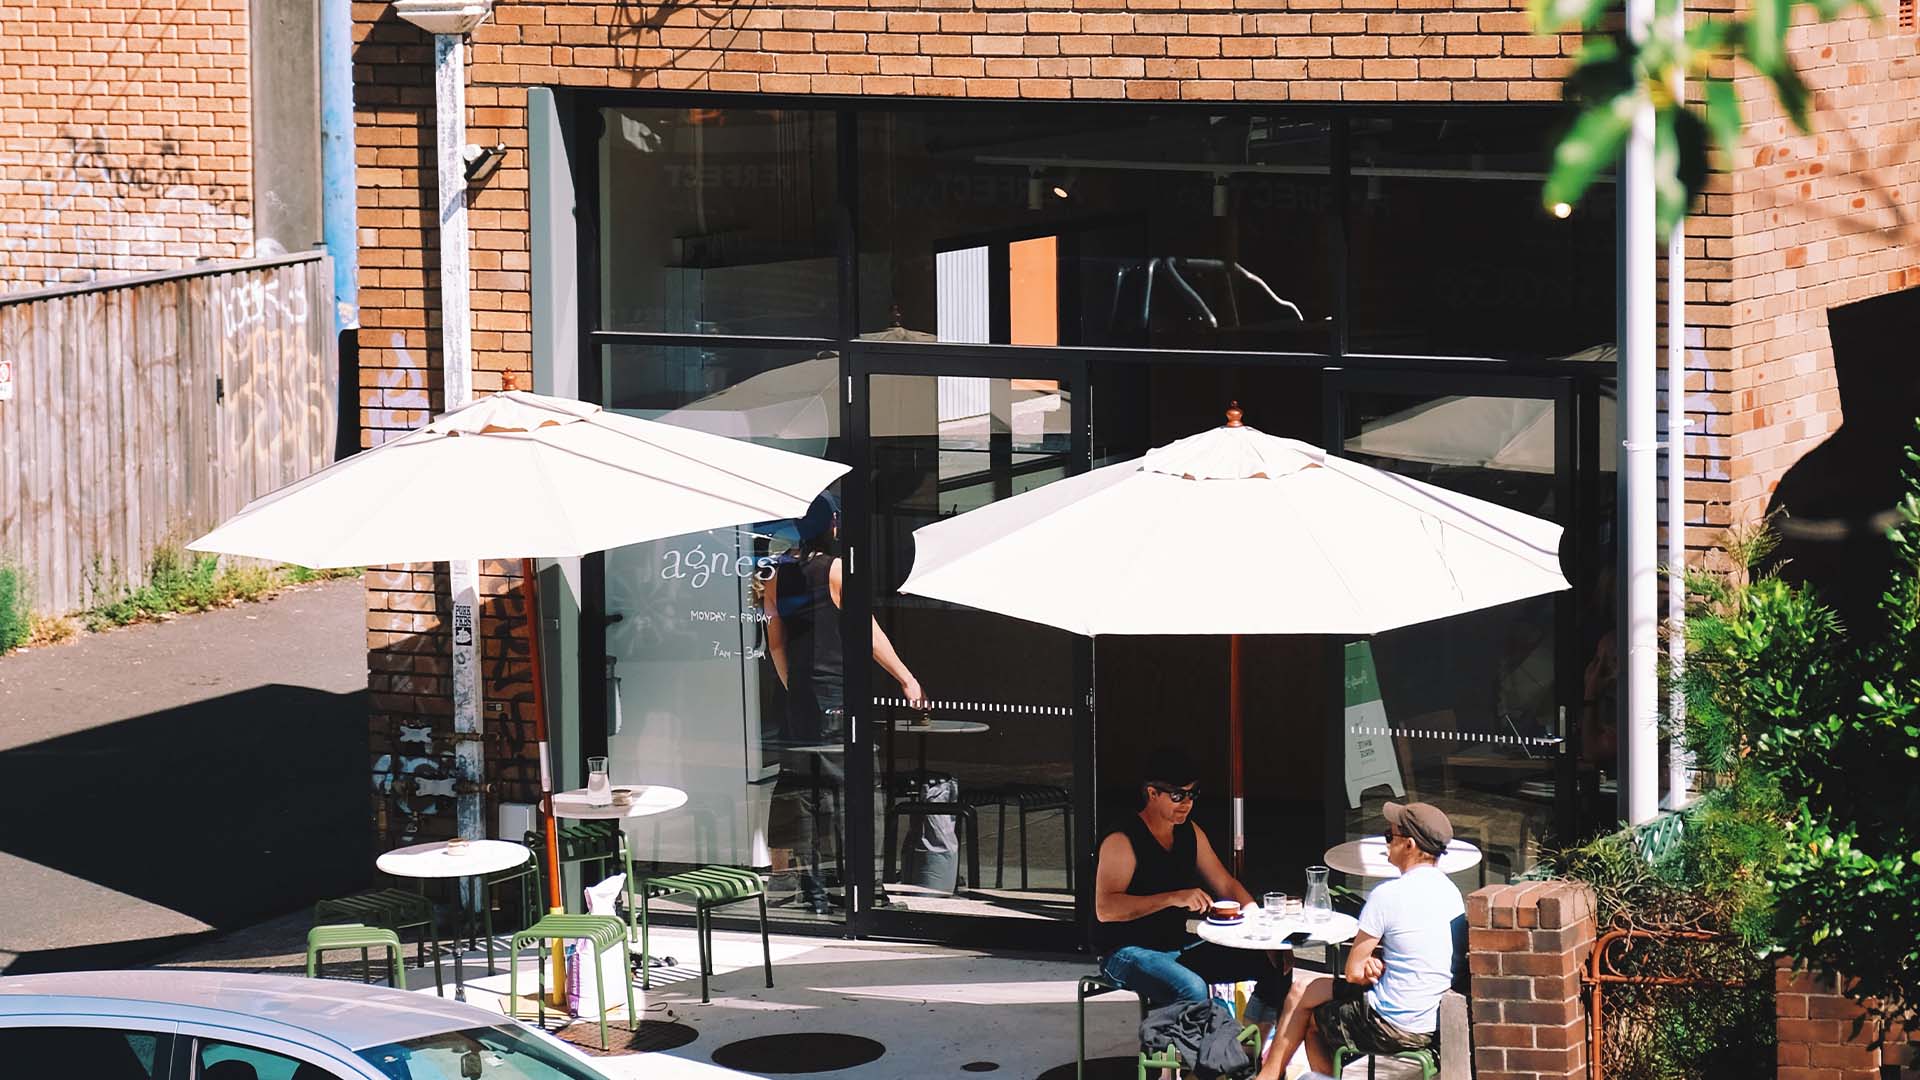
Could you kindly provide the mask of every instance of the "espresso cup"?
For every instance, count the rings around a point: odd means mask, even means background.
[[[614,806],[624,807],[632,805],[636,793],[632,789],[624,788],[615,788],[612,794],[612,802]]]
[[[1236,919],[1241,916],[1241,906],[1239,902],[1231,900],[1215,900],[1211,906],[1210,914],[1213,919],[1224,921]]]
[[[448,840],[446,844],[446,851],[450,854],[463,854],[468,850],[470,842],[467,838],[457,837]]]

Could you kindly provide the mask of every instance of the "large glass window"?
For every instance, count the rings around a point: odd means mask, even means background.
[[[762,109],[610,108],[600,110],[600,200],[601,328],[615,330],[783,336],[827,336],[837,330],[837,266],[832,228],[836,197],[835,114],[826,111]]]
[[[1351,121],[1349,350],[1366,353],[1531,358],[1560,357],[1615,340],[1614,214],[1609,183],[1563,217],[1539,206],[1539,190],[1549,165],[1553,129],[1532,111],[1477,110],[1430,118],[1356,118]]]
[[[685,809],[628,824],[636,858],[664,863],[754,866],[772,870],[772,900],[786,915],[836,917],[843,913],[843,673],[838,664],[838,604],[828,582],[838,547],[832,496],[804,519],[765,522],[621,547],[605,555],[607,629],[608,749],[617,783],[660,783],[689,792]],[[839,357],[828,351],[633,346],[609,346],[603,353],[601,399],[616,411],[816,456],[833,456],[840,438]]]
[[[1326,264],[1332,222],[1328,127],[1316,119],[1184,111],[1019,108],[954,111],[874,111],[860,120],[860,328],[868,334],[912,340],[1016,344],[1320,351],[1330,348],[1335,304]]]

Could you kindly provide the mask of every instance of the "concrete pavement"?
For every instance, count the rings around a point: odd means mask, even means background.
[[[241,927],[363,884],[370,875],[364,592],[359,580],[297,586],[268,601],[91,635],[73,643],[0,657],[0,973],[124,965],[177,948],[207,931]]]

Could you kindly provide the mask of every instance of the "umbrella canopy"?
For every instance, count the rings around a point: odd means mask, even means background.
[[[1317,446],[1230,424],[1164,446],[1142,457],[1059,481],[916,530],[915,567],[900,591],[998,612],[1084,634],[1370,634],[1570,588],[1559,567],[1560,526],[1494,504],[1329,455]]]
[[[256,500],[234,517],[188,545],[194,550],[255,557],[315,568],[435,561],[566,557],[694,531],[802,516],[813,498],[848,466],[605,411],[586,403],[509,390],[440,416],[424,427]]]
[[[1548,475],[1556,472],[1555,403],[1547,399],[1482,396],[1448,396],[1367,423],[1361,432],[1345,441],[1347,451],[1402,461]],[[1597,426],[1602,433],[1617,431],[1617,406],[1614,394],[1604,387],[1598,402]],[[1599,346],[1562,358],[1567,360],[1613,364],[1617,353],[1612,346]],[[1616,454],[1602,453],[1599,463],[1603,471],[1614,472]]]

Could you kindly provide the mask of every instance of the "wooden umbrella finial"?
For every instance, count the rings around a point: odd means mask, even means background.
[[[1243,414],[1236,400],[1231,402],[1225,414],[1226,418],[1226,426],[1230,428],[1237,428],[1243,426],[1242,421]]]

